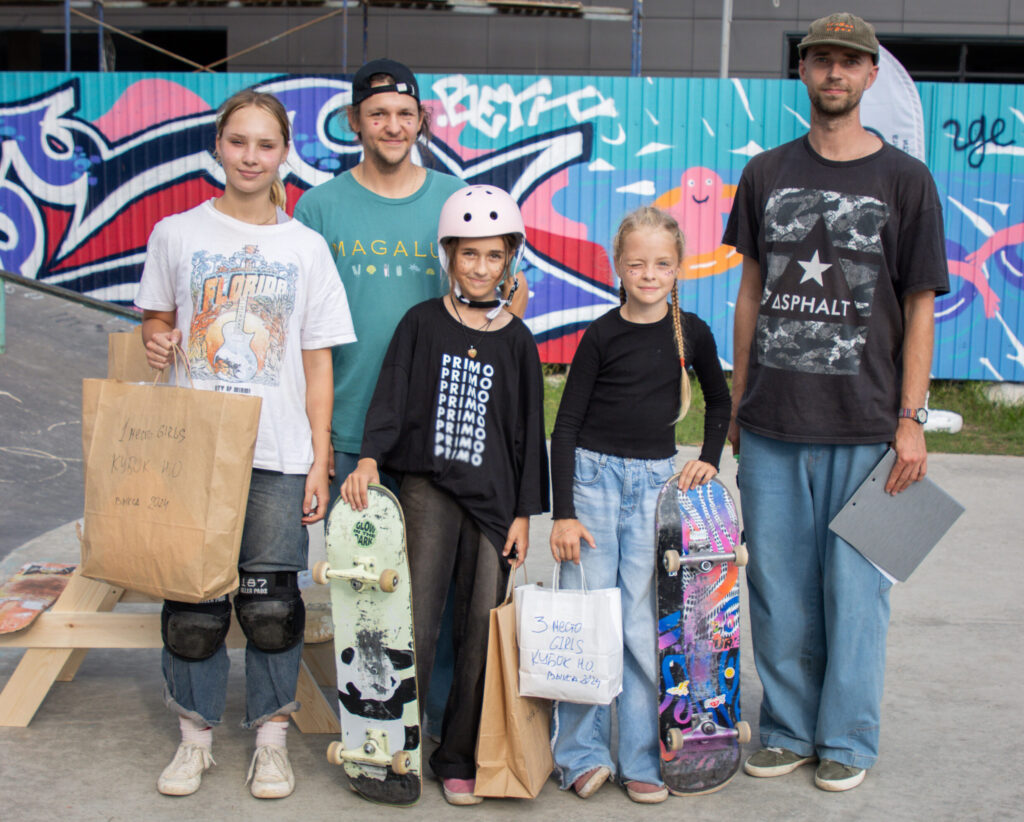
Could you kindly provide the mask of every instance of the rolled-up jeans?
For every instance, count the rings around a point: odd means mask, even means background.
[[[306,476],[253,469],[240,548],[239,569],[243,572],[303,571],[308,566],[308,533],[301,521]],[[201,724],[212,726],[220,723],[226,702],[226,689],[230,662],[225,644],[221,643],[216,652],[207,659],[192,662],[173,655],[165,647],[162,652],[162,665],[165,683],[165,702],[170,709]],[[289,715],[300,708],[295,695],[303,644],[301,640],[295,647],[281,653],[266,653],[248,642],[246,648],[246,717],[242,727],[256,727],[276,715]]]

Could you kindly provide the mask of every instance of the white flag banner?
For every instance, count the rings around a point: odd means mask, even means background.
[[[925,161],[925,143],[923,109],[916,85],[900,62],[885,47],[879,46],[879,71],[875,83],[864,94],[861,104],[861,121],[864,126],[876,132],[881,138],[920,160]]]

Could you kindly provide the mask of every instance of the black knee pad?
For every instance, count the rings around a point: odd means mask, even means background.
[[[305,610],[297,582],[297,572],[269,572],[265,573],[241,572],[240,577],[240,587],[235,599],[235,608],[238,621],[248,640],[257,648],[267,653],[279,653],[292,649],[302,640],[305,624]]]
[[[230,627],[231,607],[228,597],[224,596],[216,600],[199,603],[189,603],[165,600],[161,617],[161,632],[165,647],[175,656],[188,661],[200,661],[210,657],[221,647]]]

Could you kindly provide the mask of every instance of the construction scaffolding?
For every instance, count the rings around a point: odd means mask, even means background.
[[[641,71],[643,0],[631,0],[631,8],[586,5],[580,0],[56,0],[64,5],[64,55],[65,71],[71,72],[71,48],[72,16],[97,26],[98,71],[108,71],[111,64],[108,54],[110,33],[117,34],[191,67],[195,72],[211,72],[218,66],[341,15],[342,21],[341,55],[343,68],[348,71],[348,44],[349,10],[361,12],[362,34],[361,64],[368,59],[369,13],[371,8],[433,10],[442,13],[573,18],[631,23],[631,76],[639,76]],[[104,14],[107,9],[137,9],[150,8],[185,7],[233,8],[252,7],[296,7],[325,9],[324,14],[274,35],[234,53],[204,65],[148,41],[107,22]]]

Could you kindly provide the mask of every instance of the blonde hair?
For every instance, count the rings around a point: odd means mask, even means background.
[[[285,146],[290,145],[290,122],[283,104],[272,94],[251,89],[244,89],[229,97],[218,109],[216,117],[216,139],[220,140],[228,120],[239,109],[251,106],[261,109],[272,116],[280,127]],[[285,208],[287,204],[287,193],[283,182],[278,174],[271,185],[270,200],[276,207]]]
[[[677,222],[671,215],[653,206],[642,206],[624,217],[613,239],[613,258],[617,269],[621,259],[626,238],[633,231],[644,229],[656,231],[661,230],[668,232],[672,237],[676,250],[678,261],[682,262],[685,250],[685,241]],[[686,366],[685,351],[685,343],[683,335],[678,293],[678,279],[676,279],[671,292],[671,309],[674,337],[681,367],[680,394],[680,410],[676,423],[685,417],[691,404],[691,388]],[[620,278],[619,296],[622,306],[626,303],[627,295]]]

